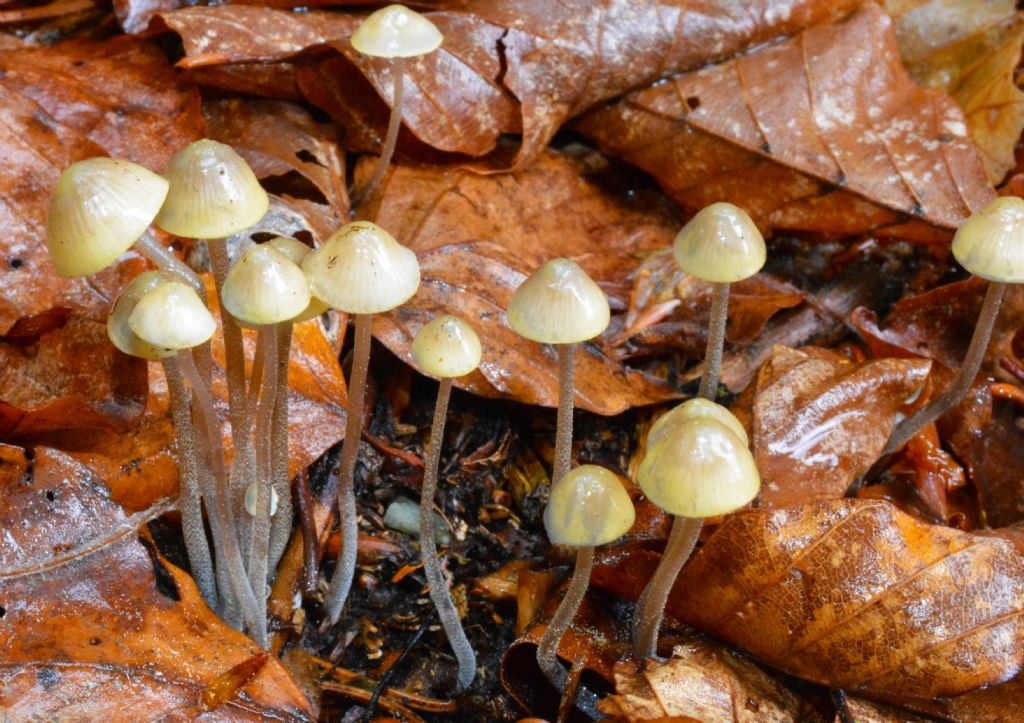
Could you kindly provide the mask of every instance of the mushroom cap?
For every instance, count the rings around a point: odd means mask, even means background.
[[[637,482],[645,494],[652,502],[673,515],[697,519],[727,513],[745,505],[757,495],[760,487],[760,477],[750,450],[728,427],[712,417],[698,417],[675,426],[654,445],[650,446],[638,469]]]
[[[309,246],[291,237],[279,236],[272,239],[267,243],[288,257],[294,264],[301,267],[304,260],[312,250]],[[327,311],[331,307],[311,293],[309,303],[305,310],[301,312],[292,319],[293,323],[298,323],[318,317]]]
[[[210,339],[215,331],[216,324],[211,314],[191,286],[172,280],[157,285],[141,297],[128,318],[128,326],[142,340],[156,346],[174,350],[194,347]]]
[[[350,42],[356,50],[368,56],[385,58],[412,57],[429,53],[437,49],[443,42],[443,36],[436,26],[424,16],[399,4],[395,4],[380,9],[370,14],[351,35]]]
[[[429,375],[440,378],[449,378],[460,377],[470,373],[479,366],[482,353],[481,343],[474,329],[465,321],[455,316],[445,315],[434,319],[422,327],[414,338],[411,349],[413,360],[422,371]]]
[[[157,360],[176,355],[176,350],[155,346],[142,340],[131,329],[128,324],[129,317],[142,297],[157,286],[170,280],[169,276],[153,271],[147,271],[136,277],[120,294],[115,302],[107,321],[108,337],[119,350],[129,355],[149,360]]]
[[[544,513],[545,528],[552,543],[580,547],[592,547],[605,544],[619,538],[632,527],[635,517],[634,505],[618,476],[606,469],[595,465],[582,465],[571,470],[552,485],[547,506]]]
[[[706,399],[698,397],[689,400],[677,406],[656,420],[649,431],[646,443],[648,448],[655,445],[677,425],[696,418],[712,418],[722,423],[734,433],[745,445],[749,445],[747,433],[740,421],[725,407]]]
[[[369,221],[355,221],[342,226],[319,248],[310,253],[303,262],[303,268],[310,280],[312,294],[332,307],[352,314],[372,314],[387,311],[402,304],[414,295],[420,283],[419,265],[415,253],[400,244],[383,228]]]
[[[310,302],[309,282],[303,270],[277,249],[267,244],[260,244],[250,248],[233,264],[224,281],[221,296],[225,309],[235,318],[248,325],[268,325],[290,320],[305,310]]]
[[[766,248],[763,236],[748,215],[741,209],[730,203],[716,202],[702,209],[682,228],[676,237],[673,248],[675,259],[680,268],[688,274],[711,282],[730,283],[742,280],[756,274],[763,266],[766,259]]]
[[[591,339],[601,334],[608,326],[610,319],[610,309],[607,298],[595,282],[573,261],[566,259],[554,259],[546,263],[523,282],[515,291],[507,309],[507,316],[510,326],[521,336],[540,343],[559,344],[575,343]]]
[[[216,239],[232,235],[250,227],[260,220],[268,210],[269,202],[268,196],[243,158],[229,146],[209,139],[204,139],[192,143],[173,156],[164,174],[170,185],[167,197],[155,220],[156,225],[168,232],[181,237],[200,239]]]
[[[81,277],[96,273],[110,265],[131,246],[150,226],[168,192],[168,183],[162,177],[135,163],[103,157],[97,157],[72,164],[60,174],[52,192],[47,215],[46,240],[50,255],[57,272],[63,277]]]
[[[244,497],[244,506],[246,511],[250,516],[255,517],[257,512],[258,492],[256,481],[253,481],[246,489]],[[271,517],[275,515],[278,507],[279,497],[277,490],[272,485],[271,489],[270,512]]]
[[[1008,196],[996,198],[980,211],[971,215],[957,230],[952,243],[952,253],[960,264],[974,275],[993,281],[1007,283],[1024,283],[1024,199]]]

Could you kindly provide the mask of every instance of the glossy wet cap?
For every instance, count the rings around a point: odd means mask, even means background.
[[[155,220],[156,225],[168,232],[181,237],[200,239],[217,239],[235,234],[252,226],[264,216],[269,206],[268,196],[243,158],[229,146],[209,139],[202,139],[191,144],[175,154],[164,174],[170,185],[166,200]]]
[[[610,310],[607,297],[594,281],[573,261],[566,259],[555,259],[546,263],[519,286],[514,293],[507,311],[508,323],[519,335],[539,343],[564,344],[586,341],[598,336],[607,328],[610,318]]]
[[[380,226],[368,221],[357,221],[345,225],[331,236],[320,248],[310,253],[303,262],[303,268],[310,280],[312,294],[332,307],[354,314],[372,314],[387,311],[402,304],[414,295],[419,285],[420,277],[418,261],[411,250],[401,245]]]
[[[677,406],[656,420],[649,431],[646,444],[649,448],[654,445],[675,426],[696,418],[712,418],[722,423],[734,433],[745,445],[749,444],[747,433],[740,421],[725,407],[709,400],[697,397],[689,400]]]
[[[136,277],[119,295],[107,320],[108,337],[119,350],[129,355],[149,360],[157,360],[175,355],[177,350],[155,346],[142,340],[131,329],[128,324],[128,319],[141,298],[159,285],[171,280],[167,275],[153,271],[147,271]]]
[[[741,507],[754,499],[760,488],[760,478],[752,454],[744,442],[728,427],[712,417],[698,417],[669,428],[656,444],[650,445],[637,473],[637,482],[649,500],[671,514],[689,518],[702,518],[728,513]]]
[[[481,343],[477,334],[469,324],[460,318],[448,315],[435,318],[421,328],[414,338],[411,351],[414,362],[426,374],[440,378],[451,378],[460,377],[470,373],[479,366],[482,353]]]
[[[688,274],[710,282],[731,283],[745,279],[757,273],[764,265],[766,258],[766,248],[763,236],[748,215],[741,209],[730,203],[718,202],[705,207],[694,216],[677,235],[673,248],[675,259],[680,268]]]
[[[250,248],[233,264],[224,281],[221,296],[224,306],[231,315],[245,324],[259,326],[289,321],[306,309],[310,302],[309,282],[303,270],[274,247],[267,244],[261,244]]]
[[[985,208],[969,217],[956,232],[952,244],[953,255],[964,268],[973,274],[992,281],[1008,283],[1024,283],[1024,199],[1017,197],[1000,197],[989,203]]]
[[[246,489],[244,497],[244,507],[249,515],[255,517],[257,511],[258,493],[257,484],[254,480]],[[271,486],[270,512],[270,516],[275,516],[278,507],[279,497],[277,490]]]
[[[59,274],[66,277],[81,277],[97,273],[113,263],[148,229],[168,194],[168,183],[160,176],[139,165],[127,161],[101,157],[81,161],[71,165],[61,173],[51,195],[47,217],[46,242],[54,266]]]
[[[632,527],[635,517],[635,511],[631,499],[617,476],[605,468],[593,465],[582,465],[565,474],[552,486],[544,516],[545,529],[552,543],[580,547],[593,547],[611,542],[622,536]]]
[[[298,240],[290,237],[278,236],[266,243],[281,252],[300,268],[305,259],[312,251],[310,247]],[[306,308],[292,319],[293,323],[298,323],[318,317],[329,309],[329,305],[311,294],[309,303]]]
[[[128,326],[140,339],[155,346],[176,350],[191,348],[209,340],[215,331],[216,324],[209,311],[192,288],[180,282],[171,280],[157,285],[141,297],[128,318]]]
[[[401,5],[395,4],[380,9],[370,14],[353,33],[350,40],[353,47],[359,52],[369,56],[386,58],[413,57],[429,53],[437,49],[443,43],[443,36],[435,25],[424,16]]]

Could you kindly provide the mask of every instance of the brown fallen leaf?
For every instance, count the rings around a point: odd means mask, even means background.
[[[968,135],[963,114],[951,99],[937,91],[919,89],[907,75],[900,62],[890,18],[871,1],[843,21],[811,27],[800,35],[627,95],[622,101],[584,115],[577,126],[605,150],[651,172],[670,196],[694,209],[715,201],[730,201],[744,207],[765,226],[848,233],[897,222],[908,216],[951,230],[994,196],[978,154]],[[841,215],[821,214],[823,204],[846,209]]]

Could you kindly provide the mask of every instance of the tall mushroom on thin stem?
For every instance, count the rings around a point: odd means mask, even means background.
[[[480,341],[472,327],[463,320],[453,316],[443,316],[433,320],[420,329],[412,343],[412,356],[417,366],[425,373],[440,379],[421,491],[419,533],[421,555],[431,597],[458,663],[458,681],[460,689],[465,689],[471,684],[476,674],[476,657],[460,622],[458,613],[451,598],[437,553],[434,531],[434,499],[436,492],[438,468],[448,405],[453,379],[470,373],[479,366],[482,352]]]
[[[347,599],[355,573],[358,531],[354,483],[355,466],[362,434],[363,405],[372,335],[372,316],[397,307],[413,296],[419,285],[420,278],[418,260],[411,250],[401,245],[382,228],[371,222],[359,221],[347,224],[337,231],[318,249],[309,254],[303,262],[303,269],[309,278],[312,295],[333,307],[353,315],[355,328],[345,434],[339,473],[339,508],[342,542],[339,558],[325,603],[328,623],[336,623]]]
[[[574,376],[576,345],[599,335],[607,328],[610,320],[610,309],[606,296],[592,279],[572,260],[555,258],[544,265],[522,283],[514,292],[507,311],[508,323],[519,335],[536,342],[556,345],[559,359],[559,398],[552,482],[556,482],[570,469],[573,424]]]
[[[404,91],[404,59],[422,55],[435,51],[442,43],[444,38],[436,26],[425,17],[401,5],[395,4],[380,9],[370,14],[351,35],[350,41],[354,49],[367,56],[390,59],[393,90],[390,119],[380,158],[374,174],[351,204],[353,211],[372,195],[384,178],[394,152],[402,120],[402,107]]]
[[[924,428],[950,411],[964,398],[980,370],[999,311],[1003,297],[1009,284],[1024,283],[1024,200],[1017,197],[1000,197],[989,203],[985,208],[971,216],[956,232],[952,245],[953,256],[966,270],[990,281],[966,355],[955,377],[939,398],[895,426],[881,458],[897,451]]]

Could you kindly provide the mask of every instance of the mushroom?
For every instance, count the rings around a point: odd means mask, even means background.
[[[572,260],[555,258],[544,265],[522,283],[515,291],[507,309],[508,323],[519,335],[536,342],[556,345],[559,359],[559,403],[556,425],[556,436],[552,482],[556,481],[570,469],[573,421],[574,374],[576,344],[597,337],[607,328],[610,318],[610,309],[606,296],[592,279]]]
[[[652,428],[647,451],[638,469],[637,482],[648,499],[674,516],[672,535],[682,530],[674,544],[671,538],[651,579],[638,600],[634,622],[634,654],[641,663],[655,655],[658,631],[668,596],[679,573],[693,549],[705,517],[724,514],[744,506],[758,494],[760,478],[742,426],[726,408],[696,398],[684,403],[662,418]]]
[[[434,532],[434,516],[433,509],[440,453],[442,445],[448,405],[453,379],[470,373],[479,366],[482,351],[479,338],[470,325],[461,319],[453,316],[443,316],[433,320],[420,329],[412,343],[412,357],[418,367],[425,373],[440,379],[424,472],[421,494],[419,521],[419,536],[421,555],[431,597],[458,662],[458,681],[460,689],[466,689],[472,682],[476,673],[476,657],[460,622],[458,613],[451,599],[437,554]]]
[[[358,534],[354,488],[354,472],[362,431],[363,407],[372,335],[372,316],[399,306],[413,296],[419,285],[420,277],[418,261],[411,250],[401,245],[381,227],[367,220],[345,224],[318,249],[310,253],[303,262],[303,269],[308,275],[312,294],[332,307],[351,314],[354,320],[354,340],[345,436],[339,472],[339,508],[342,542],[337,565],[325,603],[330,624],[336,623],[349,593],[355,570]]]
[[[955,234],[952,245],[952,252],[957,261],[969,272],[990,281],[966,355],[955,377],[940,397],[901,422],[894,429],[882,454],[883,459],[899,449],[924,428],[954,408],[965,396],[979,371],[1008,285],[1024,282],[1024,199],[1017,197],[999,197],[968,219]]]
[[[371,196],[383,179],[395,150],[402,119],[403,88],[404,82],[404,59],[431,53],[441,45],[444,39],[437,27],[424,16],[401,5],[395,4],[380,9],[370,14],[352,34],[350,40],[354,49],[367,56],[389,59],[393,88],[390,119],[379,161],[373,176],[352,203],[353,210]]]
[[[571,581],[564,597],[543,634],[537,650],[537,662],[544,675],[561,693],[565,690],[567,673],[556,657],[560,641],[577,613],[588,587],[592,569],[595,547],[617,540],[632,527],[636,514],[629,496],[618,477],[607,469],[594,465],[582,465],[570,471],[554,482],[544,514],[544,524],[549,538],[553,544],[565,545],[577,548],[575,568]]]

